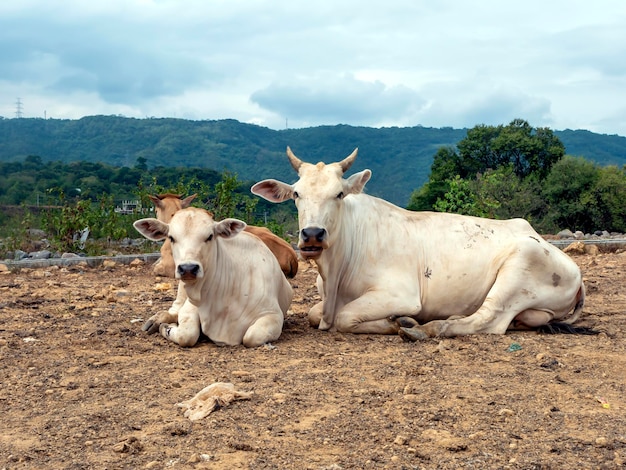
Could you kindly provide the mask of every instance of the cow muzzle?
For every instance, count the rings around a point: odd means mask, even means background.
[[[200,272],[201,272],[200,265],[196,263],[184,263],[178,265],[176,273],[178,278],[184,281],[189,281],[197,279]]]
[[[299,246],[301,255],[306,258],[315,258],[321,255],[324,249],[328,248],[327,237],[327,232],[324,228],[314,227],[308,227],[300,230],[300,237]]]

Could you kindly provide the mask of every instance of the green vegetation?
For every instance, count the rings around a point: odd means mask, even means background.
[[[101,254],[111,249],[111,244],[127,237],[138,238],[131,222],[150,213],[149,195],[168,192],[184,195],[199,194],[193,205],[211,210],[218,219],[233,216],[256,225],[264,225],[283,237],[298,230],[294,204],[275,205],[250,195],[249,188],[254,182],[270,177],[292,182],[296,177],[284,155],[287,144],[305,161],[337,161],[359,146],[358,164],[351,171],[369,168],[375,173],[366,190],[403,207],[408,199],[408,209],[445,211],[496,218],[524,217],[541,232],[550,233],[565,228],[587,232],[598,230],[626,232],[626,137],[602,136],[585,131],[555,131],[545,128],[534,128],[520,118],[505,126],[477,126],[469,130],[414,128],[362,128],[343,125],[276,131],[231,120],[198,122],[172,119],[130,119],[112,116],[96,116],[74,121],[30,119],[0,120],[0,237],[4,251],[33,245],[30,228],[44,228],[54,250]],[[126,214],[118,210],[123,200],[140,201],[138,213]],[[84,246],[77,236],[87,227],[91,235]]]
[[[412,194],[407,208],[414,210],[435,210],[502,219],[520,217],[527,219],[541,232],[550,233],[565,228],[587,232],[601,230],[626,232],[626,167],[609,166],[603,167],[581,157],[565,156],[565,148],[553,132],[544,128],[534,129],[524,120],[515,120],[507,126],[478,126],[468,131],[466,138],[459,142],[457,149],[446,147],[439,149],[435,156],[428,182]]]
[[[359,156],[352,172],[368,168],[373,171],[373,177],[366,187],[369,193],[405,207],[412,192],[427,182],[434,155],[440,147],[455,147],[467,134],[467,129],[412,127],[371,128],[342,125],[296,129],[274,130],[233,120],[195,121],[168,118],[160,119],[136,119],[117,116],[90,116],[78,120],[34,119],[0,119],[0,162],[23,162],[28,156],[38,155],[43,163],[58,162],[64,164],[75,162],[104,163],[113,167],[134,169],[140,160],[146,169],[165,168],[206,168],[220,173],[227,171],[247,182],[273,177],[290,183],[297,179],[284,154],[288,144],[298,156],[306,161],[336,161],[350,154],[355,147],[359,147]],[[626,137],[601,135],[585,131],[567,131],[553,132],[565,146],[566,154],[584,157],[601,165],[626,165]],[[109,193],[119,196],[114,188]]]
[[[24,162],[0,164],[0,236],[3,240],[4,250],[29,249],[34,244],[29,234],[32,228],[45,230],[52,250],[81,252],[91,255],[109,254],[116,243],[126,238],[140,238],[131,224],[139,218],[154,216],[149,195],[168,193],[185,195],[198,194],[192,205],[210,210],[218,220],[228,217],[236,217],[255,225],[266,225],[279,236],[286,237],[287,230],[295,230],[296,223],[295,208],[275,206],[251,195],[248,189],[252,183],[240,181],[235,174],[227,172],[220,174],[211,170],[183,168],[156,168],[148,171],[140,158],[134,168],[117,168],[98,163],[78,162],[63,164],[58,162],[42,163],[39,157],[29,156]],[[123,200],[139,202],[136,210],[130,213],[123,212]],[[79,238],[84,229],[89,229],[89,237],[86,243]],[[146,244],[147,251],[159,251],[156,244]]]

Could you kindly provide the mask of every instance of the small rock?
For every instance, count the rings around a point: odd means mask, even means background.
[[[585,244],[582,242],[573,242],[565,248],[562,250],[566,253],[583,254],[585,253]]]
[[[565,229],[556,234],[557,238],[562,239],[573,238],[574,236],[574,235],[570,230],[566,229]]]
[[[287,396],[285,393],[274,393],[272,398],[278,403],[285,403]]]
[[[242,377],[249,376],[250,374],[250,372],[241,370],[236,370],[231,372],[231,375],[235,377]]]
[[[115,267],[116,267],[117,263],[114,261],[110,260],[106,259],[108,260],[104,260],[102,266],[105,269],[111,269]]]
[[[604,447],[608,445],[608,439],[605,437],[599,437],[595,439],[595,444],[600,447]]]
[[[40,250],[42,251],[31,252],[28,256],[29,258],[34,259],[48,259],[52,257],[52,253],[48,250]]]
[[[138,452],[143,450],[143,446],[139,440],[136,437],[132,436],[127,439],[113,446],[113,451],[120,453],[133,453]]]
[[[164,283],[158,283],[154,285],[153,290],[158,291],[166,291],[172,289],[172,284],[167,282],[162,282]]]
[[[406,445],[408,441],[408,439],[407,437],[402,435],[399,435],[395,438],[394,443],[394,444],[399,445]]]
[[[191,456],[187,461],[187,463],[199,463],[201,460],[200,455],[196,453],[195,453],[191,455]]]
[[[35,279],[40,279],[45,277],[49,277],[53,274],[49,271],[46,271],[36,270],[31,273],[31,277]]]
[[[501,409],[500,409],[498,413],[499,416],[512,416],[515,414],[513,410],[505,408]]]

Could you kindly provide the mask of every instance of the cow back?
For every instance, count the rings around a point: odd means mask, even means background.
[[[277,259],[284,274],[287,278],[293,278],[297,274],[298,268],[298,259],[295,251],[290,244],[270,231],[268,228],[248,225],[245,229],[245,231],[256,236],[267,246]]]

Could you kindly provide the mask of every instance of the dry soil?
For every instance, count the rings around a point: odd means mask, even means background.
[[[280,339],[268,348],[218,347],[205,340],[189,350],[140,329],[144,321],[155,312],[169,307],[176,294],[172,280],[153,277],[149,264],[29,269],[0,274],[0,469],[370,469],[613,469],[626,467],[626,253],[572,256],[584,272],[588,292],[586,313],[580,324],[601,330],[597,336],[545,335],[529,332],[437,339],[409,344],[397,336],[355,335],[323,332],[309,327],[305,312],[318,298],[314,285],[315,268],[303,262],[293,283],[296,293]],[[193,423],[176,404],[190,398],[209,383],[232,382],[238,390],[253,392],[251,400],[236,401]]]

